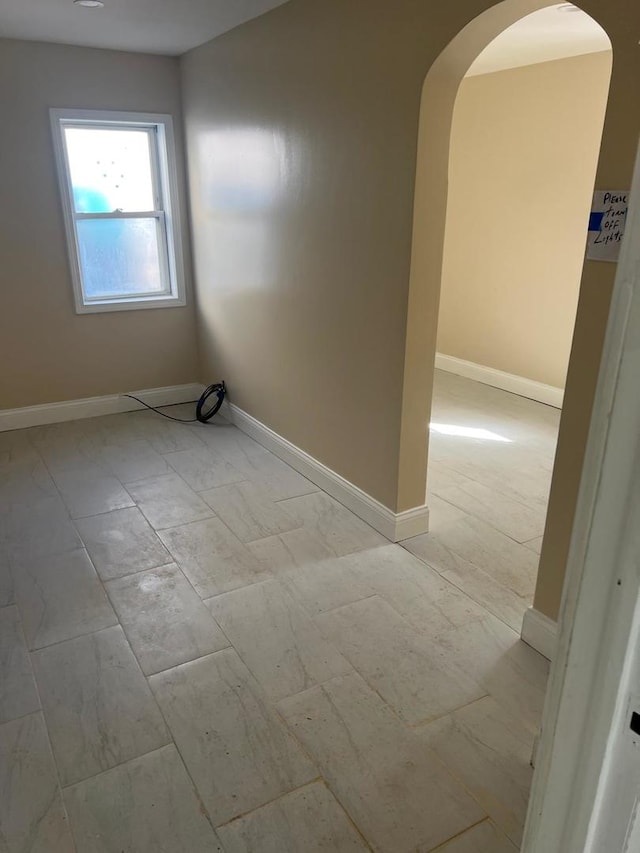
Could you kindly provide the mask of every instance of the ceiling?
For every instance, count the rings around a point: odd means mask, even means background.
[[[287,0],[104,0],[104,8],[92,9],[75,6],[72,0],[0,0],[0,37],[52,42],[162,54],[178,55],[282,4]],[[610,43],[605,33],[590,16],[567,2],[529,14],[507,29],[486,47],[469,69],[468,77],[545,61],[610,49]],[[562,11],[561,7],[569,7],[571,11]]]
[[[540,10],[521,19],[503,32],[487,46],[470,67],[467,76],[473,76],[516,67],[610,49],[611,45],[605,31],[586,13],[567,2]]]
[[[104,8],[92,9],[74,5],[73,0],[0,0],[0,37],[53,42],[161,54],[178,55],[282,4],[285,0],[104,0]]]

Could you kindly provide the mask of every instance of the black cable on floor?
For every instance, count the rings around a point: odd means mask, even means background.
[[[187,419],[178,418],[167,414],[159,409],[148,404],[136,396],[131,394],[125,394],[121,395],[135,400],[150,410],[168,419],[181,423],[193,423],[197,422],[198,418]],[[191,401],[185,401],[185,404],[196,403],[199,401],[193,400]]]
[[[135,400],[150,410],[168,419],[181,423],[193,423],[197,422],[206,423],[219,411],[226,394],[226,387],[224,381],[208,386],[198,400],[188,401],[186,403],[196,403],[196,417],[192,419],[184,419],[175,417],[167,414],[158,407],[154,407],[150,405],[143,400],[132,394],[122,394],[124,396]],[[208,408],[206,408],[208,399],[215,395],[216,401]]]

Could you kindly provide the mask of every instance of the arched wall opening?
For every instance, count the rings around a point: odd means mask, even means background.
[[[428,453],[428,429],[433,391],[433,377],[443,266],[449,189],[448,180],[454,109],[460,86],[469,68],[486,46],[510,26],[531,13],[557,4],[532,0],[507,0],[488,10],[469,23],[449,44],[434,63],[426,77],[422,93],[417,161],[411,270],[408,306],[400,449],[398,500],[398,511],[425,503]],[[550,618],[555,619],[560,596],[558,591],[540,606]],[[557,556],[568,543],[572,513],[565,514],[561,546],[553,542]]]
[[[450,148],[448,206],[439,314],[436,367],[486,381],[560,409],[567,371],[585,249],[585,233],[589,216],[611,74],[612,45],[601,27],[575,5],[567,4],[533,12],[502,33],[472,65],[459,88],[455,104]]]

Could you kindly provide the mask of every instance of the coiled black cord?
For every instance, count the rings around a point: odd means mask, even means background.
[[[196,419],[203,423],[208,422],[219,410],[222,404],[226,394],[226,387],[224,381],[220,383],[212,384],[207,387],[197,402],[196,411]],[[207,400],[214,395],[216,396],[216,401],[210,407],[206,408]]]
[[[151,406],[136,396],[131,394],[122,395],[135,400],[147,408],[168,419],[181,423],[193,423],[197,422],[206,423],[218,412],[224,400],[226,393],[225,381],[208,386],[198,400],[188,401],[196,404],[196,417],[191,419],[184,419],[171,416],[160,410],[160,408]],[[214,394],[216,398],[215,402],[208,406],[208,401]]]

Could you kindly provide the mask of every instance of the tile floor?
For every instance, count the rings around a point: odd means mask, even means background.
[[[555,410],[455,377],[437,375],[430,473],[431,533],[394,546],[327,495],[229,424],[178,425],[146,411],[0,434],[0,850],[4,853],[316,853],[370,851],[385,853],[515,853],[520,842],[531,776],[529,758],[546,688],[547,662],[517,638],[523,612],[531,600],[557,427]],[[451,436],[451,427],[479,430],[484,432]]]

